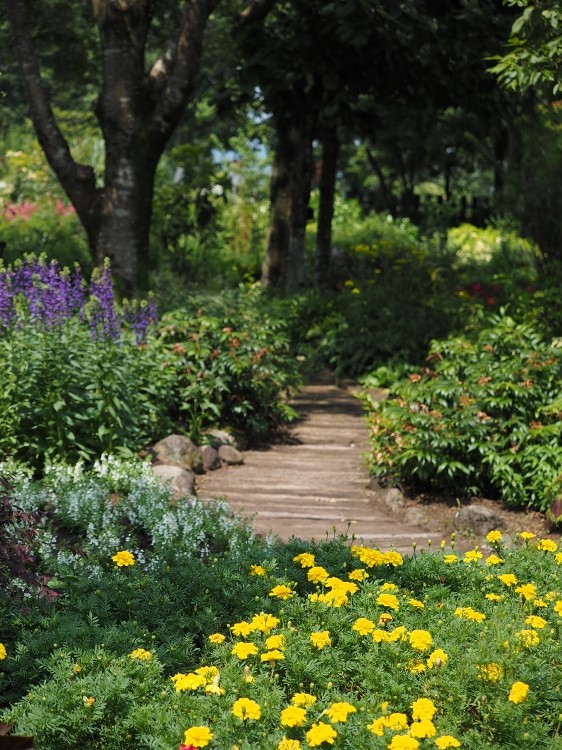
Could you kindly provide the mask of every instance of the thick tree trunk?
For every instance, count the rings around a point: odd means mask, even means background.
[[[339,142],[336,127],[324,128],[322,139],[322,159],[319,189],[320,195],[314,270],[314,281],[317,286],[325,288],[329,285],[332,248],[332,225],[334,210],[334,203],[337,165],[339,150]]]
[[[313,170],[312,145],[314,118],[306,110],[306,102],[300,101],[299,106],[286,111],[285,116],[278,118],[276,145],[271,181],[270,198],[270,222],[262,271],[262,283],[268,287],[286,287],[291,293],[304,286],[305,276],[304,250],[306,225],[309,215],[309,202]]]

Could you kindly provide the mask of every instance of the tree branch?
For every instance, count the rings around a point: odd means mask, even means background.
[[[48,93],[40,72],[39,64],[29,29],[25,0],[7,0],[8,17],[14,40],[22,77],[27,96],[30,116],[40,144],[44,151],[48,161],[55,172],[63,188],[80,216],[82,211],[91,211],[96,198],[95,177],[93,169],[89,166],[77,163],[72,157],[67,141],[59,128],[54,114],[52,110]]]

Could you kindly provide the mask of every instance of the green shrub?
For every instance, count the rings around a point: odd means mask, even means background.
[[[190,300],[190,305],[163,316],[161,327],[161,341],[176,374],[175,389],[176,415],[186,432],[197,440],[205,428],[220,424],[239,430],[250,439],[262,438],[297,414],[288,403],[288,397],[300,381],[296,360],[290,353],[286,325],[282,319],[268,312],[257,284],[217,298],[201,296]]]
[[[380,404],[371,403],[371,471],[376,475],[418,487],[501,497],[510,505],[546,510],[560,490],[562,451],[560,446],[562,405],[560,401],[560,379],[562,375],[562,347],[559,340],[546,340],[534,323],[518,323],[505,313],[488,318],[472,339],[459,337],[433,343],[427,358],[431,365],[395,384],[392,390],[392,397]]]

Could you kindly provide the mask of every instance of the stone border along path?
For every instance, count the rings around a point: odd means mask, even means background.
[[[389,507],[377,500],[377,490],[370,489],[365,456],[368,446],[368,431],[361,402],[349,390],[325,383],[305,385],[293,401],[302,418],[291,426],[288,440],[261,450],[244,451],[244,465],[226,466],[197,478],[199,496],[224,498],[234,510],[255,517],[253,525],[256,533],[265,534],[271,532],[285,541],[292,537],[321,541],[341,533],[355,536],[356,542],[385,550],[393,548],[403,553],[412,553],[412,542],[424,547],[430,532],[422,527],[400,521]]]

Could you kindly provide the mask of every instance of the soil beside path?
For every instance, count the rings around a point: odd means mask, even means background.
[[[290,429],[287,440],[263,450],[251,450],[244,452],[244,465],[225,467],[198,478],[198,492],[200,496],[225,498],[233,509],[255,517],[254,528],[257,533],[266,534],[271,532],[284,540],[295,537],[320,541],[344,532],[369,546],[411,552],[413,541],[420,547],[425,546],[432,531],[434,540],[438,545],[440,522],[432,523],[418,516],[418,522],[409,522],[382,501],[378,489],[370,489],[365,457],[368,433],[361,402],[348,390],[329,383],[316,382],[303,388],[293,401],[302,416]]]

